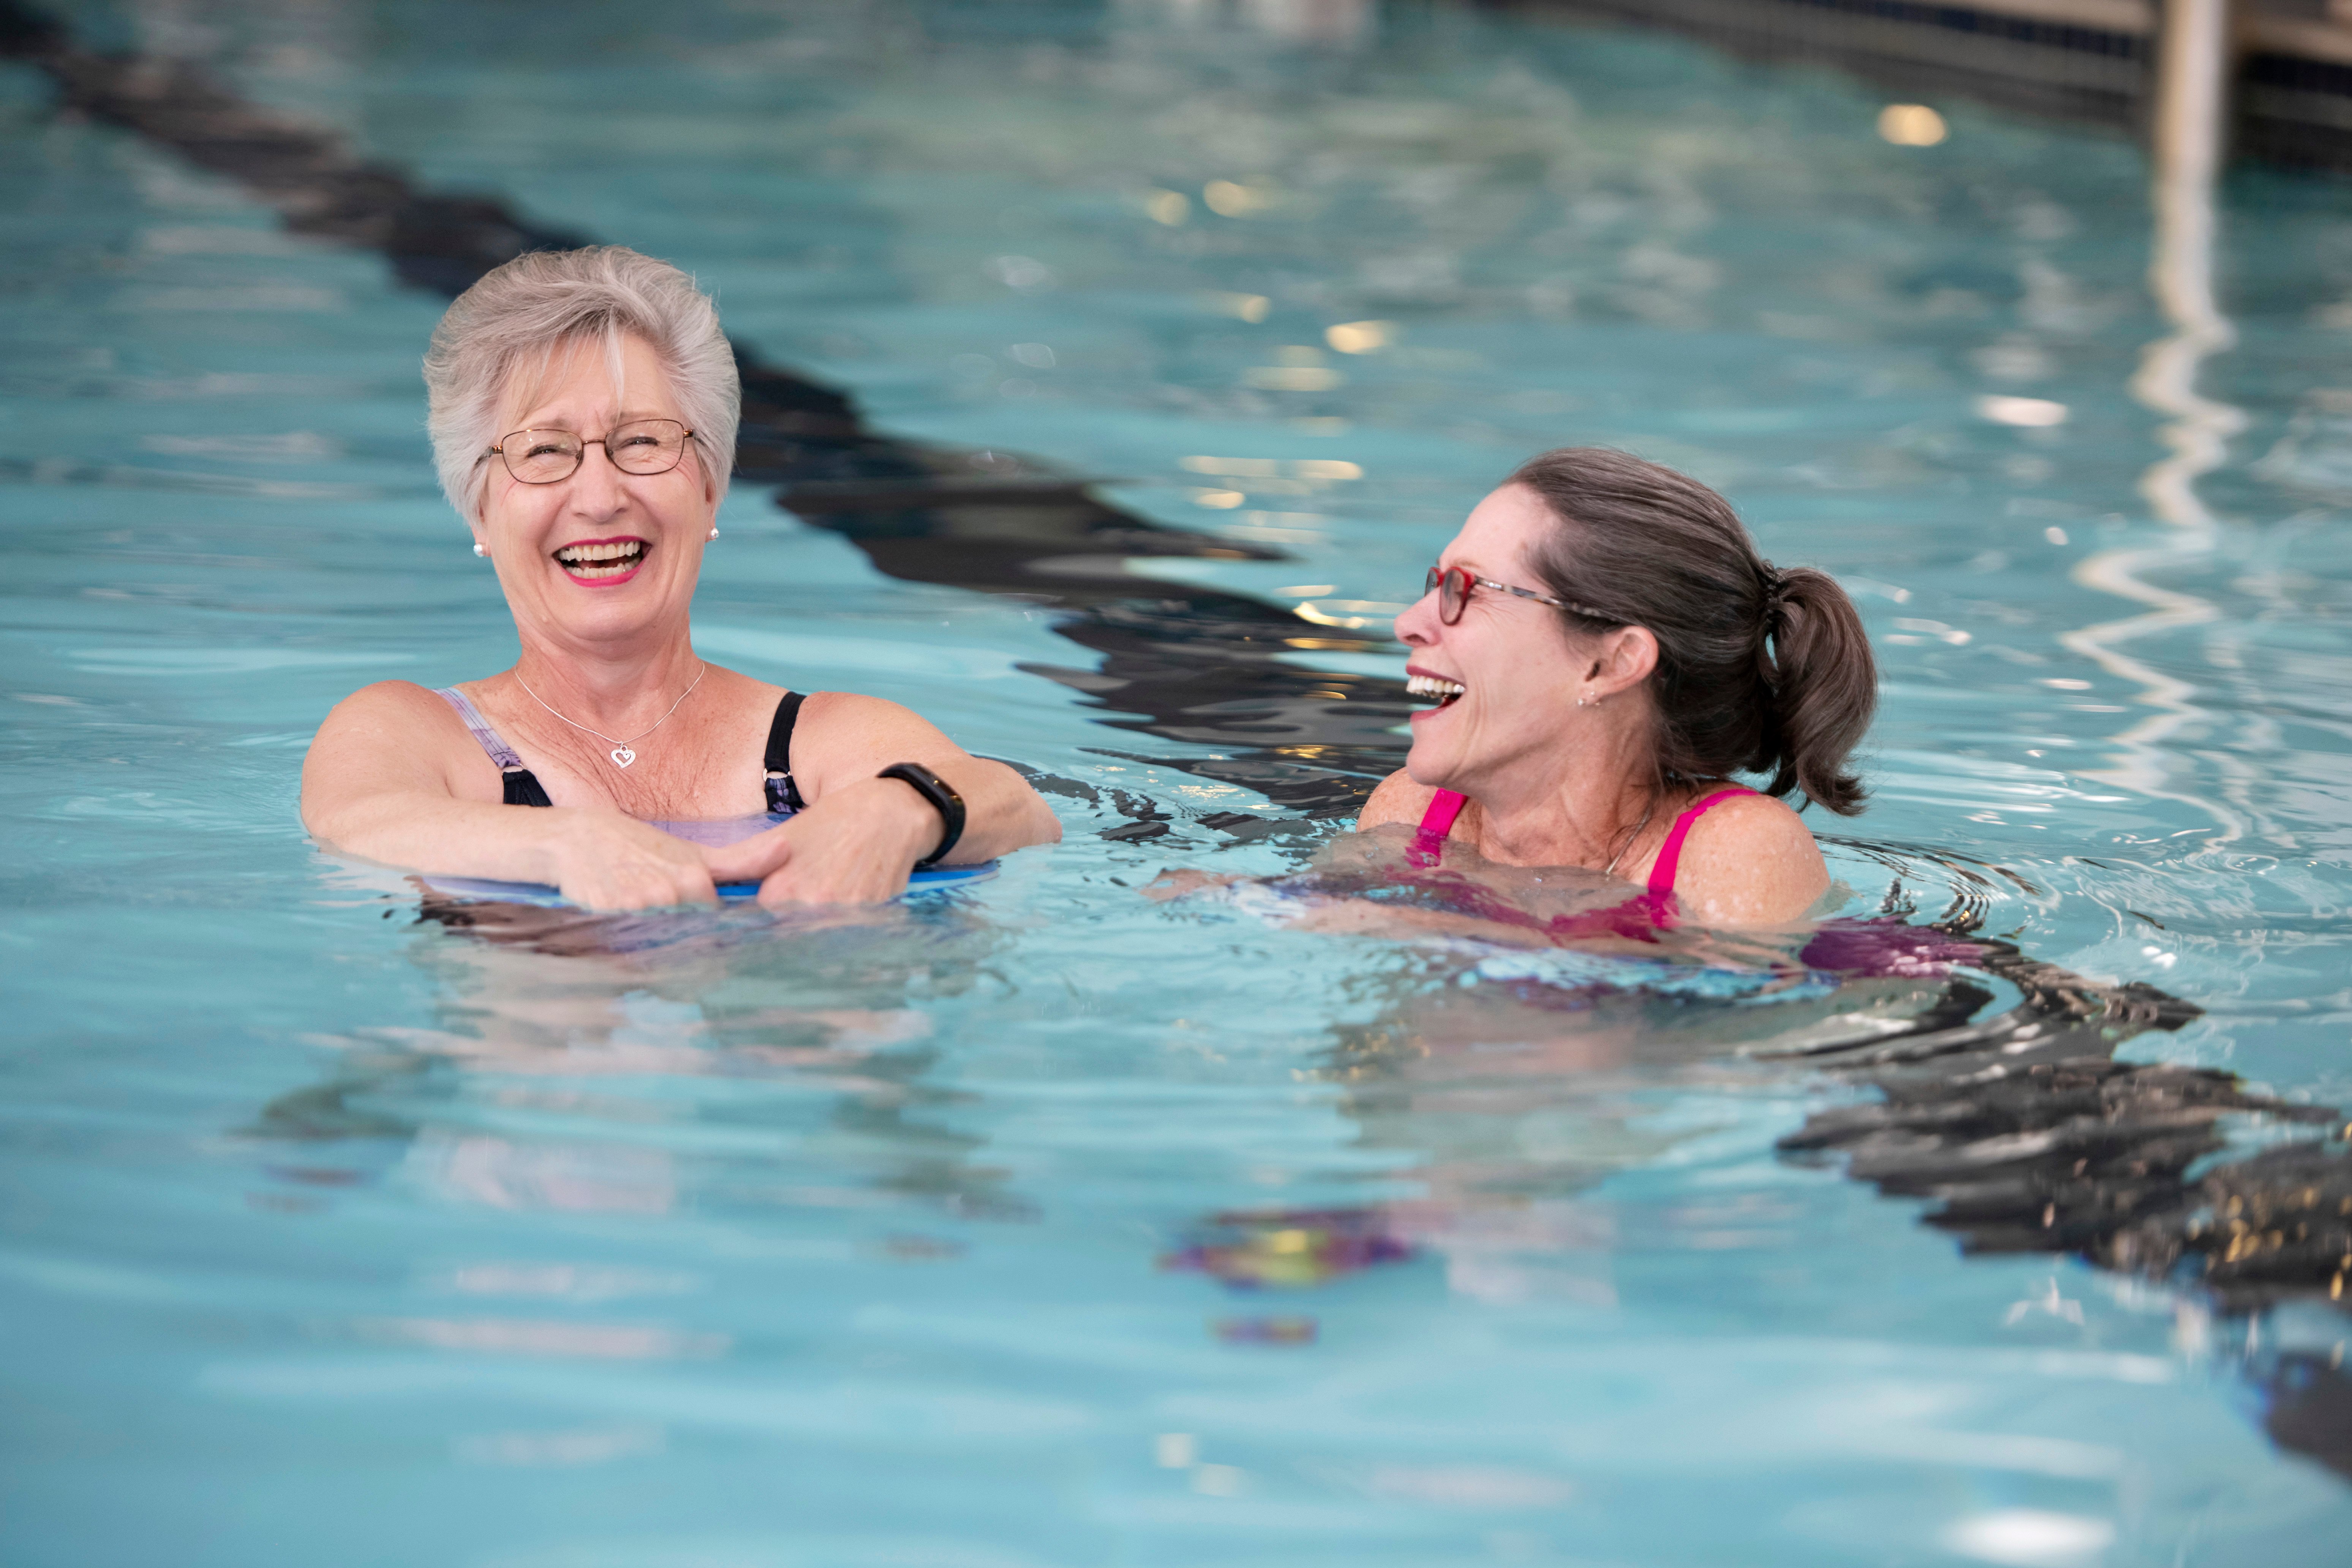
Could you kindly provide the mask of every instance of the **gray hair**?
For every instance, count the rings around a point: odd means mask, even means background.
[[[479,458],[504,432],[497,429],[501,402],[520,371],[545,372],[564,346],[600,339],[616,368],[624,334],[646,342],[663,365],[702,463],[723,494],[732,468],[740,393],[736,360],[709,299],[677,267],[622,247],[609,246],[520,255],[485,275],[454,301],[433,333],[423,368],[428,392],[428,426],[443,491],[462,515],[472,520],[488,478]]]

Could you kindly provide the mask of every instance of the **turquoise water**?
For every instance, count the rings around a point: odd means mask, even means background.
[[[1069,838],[980,887],[853,925],[688,927],[632,952],[560,955],[423,922],[399,879],[320,857],[294,819],[298,762],[324,709],[364,680],[470,679],[511,657],[502,603],[432,485],[415,363],[443,301],[399,285],[380,256],[289,237],[250,193],[109,128],[54,117],[37,76],[0,68],[0,474],[13,552],[5,629],[7,1040],[0,1049],[0,1533],[9,1563],[618,1564],[2333,1563],[2352,1512],[2342,1480],[2266,1438],[2250,1358],[2342,1335],[2324,1307],[2221,1320],[2194,1295],[2041,1255],[1965,1257],[1902,1201],[1774,1145],[1856,1089],[1748,1050],[1825,1009],[1616,999],[1562,1013],[1457,983],[1454,958],[1135,893],[1164,867],[1278,873],[1335,829],[1202,771],[1217,746],[1134,733],[1049,605],[897,579],[747,484],[729,499],[697,611],[699,647],[761,678],[912,702],[972,748],[1154,806],[1167,832],[1106,839],[1136,814],[1060,794]],[[985,5],[468,7],[68,7],[89,37],[198,58],[249,98],[342,132],[429,189],[492,191],[537,219],[677,259],[759,352],[850,388],[881,430],[1050,460],[1143,516],[1288,555],[1135,568],[1299,608],[1302,668],[1395,675],[1380,624],[1484,488],[1534,448],[1620,443],[1723,487],[1774,558],[1835,571],[1864,605],[1886,674],[1868,812],[1832,851],[1858,914],[1902,888],[1930,916],[1964,888],[2027,952],[2104,982],[2146,981],[2204,1010],[2122,1055],[2233,1069],[2286,1099],[2347,1104],[2352,440],[2352,207],[2339,182],[2244,172],[2222,192],[2217,297],[2236,340],[2198,366],[2202,407],[2133,387],[2145,349],[2177,333],[2150,295],[2147,168],[2128,143],[1948,104],[1949,140],[1918,150],[1877,140],[1878,96],[1831,75],[1744,67],[1670,39],[1433,8]],[[2185,493],[2147,482],[2184,417],[2227,437]],[[2242,1118],[2240,1151],[2308,1131]]]

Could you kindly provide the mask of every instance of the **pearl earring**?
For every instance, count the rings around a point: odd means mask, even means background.
[[[1589,706],[1589,698],[1587,694],[1580,693],[1576,704],[1580,709]]]
[[[478,557],[485,557],[488,554],[486,547],[478,542],[473,544],[473,552]]]
[[[714,525],[710,530],[708,537],[711,541],[717,541],[719,537],[719,530]]]

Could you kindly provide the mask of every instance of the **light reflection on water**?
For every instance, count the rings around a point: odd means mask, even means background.
[[[289,239],[243,194],[97,127],[53,122],[12,72],[0,150],[20,289],[1,385],[13,522],[10,800],[26,841],[13,873],[5,1284],[28,1356],[8,1372],[12,1559],[308,1560],[369,1518],[384,1560],[519,1563],[1287,1561],[2325,1563],[2345,1521],[2337,1484],[2265,1444],[2252,1391],[2282,1342],[2326,1356],[2343,1320],[2323,1307],[2217,1321],[2188,1297],[2043,1256],[1959,1259],[1918,1210],[1773,1150],[1811,1112],[1862,1095],[1739,1048],[1933,993],[1906,982],[1738,1012],[1632,993],[1549,1008],[1423,952],[1136,897],[1163,866],[1283,871],[1323,830],[1206,824],[1280,814],[1249,788],[1146,761],[1212,750],[1126,732],[1088,654],[1021,602],[880,577],[858,552],[740,492],[698,612],[714,653],[769,678],[879,691],[942,715],[970,745],[1152,805],[1166,828],[1064,795],[1072,841],[988,886],[877,919],[764,939],[740,917],[571,956],[414,923],[414,897],[318,866],[292,822],[293,768],[319,712],[369,672],[455,679],[502,663],[510,633],[430,485],[413,367],[439,301],[394,287],[369,256]],[[520,60],[503,12],[427,5],[126,8],[122,26],[417,172],[694,267],[746,341],[850,385],[884,429],[1056,460],[1153,519],[1288,551],[1284,562],[1160,560],[1144,571],[1297,607],[1290,662],[1363,677],[1401,662],[1363,644],[1470,501],[1527,451],[1568,439],[1622,443],[1726,487],[1776,560],[1824,564],[1856,590],[1887,669],[1872,810],[1832,847],[1855,911],[1958,907],[2043,960],[2189,998],[2206,1016],[2124,1054],[2240,1068],[2280,1093],[2342,1106],[2347,716],[2344,348],[2352,246],[2339,186],[2250,173],[2223,187],[2212,288],[2151,296],[2147,172],[2126,145],[1948,106],[1943,143],[1887,145],[1876,99],[1824,76],[1736,67],[1667,39],[1351,5],[739,8],[583,9]],[[2241,1147],[2305,1131],[2244,1118]]]

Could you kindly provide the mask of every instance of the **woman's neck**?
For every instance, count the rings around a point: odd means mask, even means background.
[[[649,644],[637,638],[624,647],[569,644],[561,646],[526,636],[513,673],[541,700],[575,721],[599,729],[619,728],[658,713],[676,700],[699,671],[700,662],[682,625],[676,634]]]
[[[1624,853],[1655,804],[1654,773],[1646,747],[1622,732],[1587,737],[1571,750],[1527,758],[1518,765],[1503,767],[1463,792],[1479,805],[1478,849],[1486,859],[1512,865],[1607,867]]]

